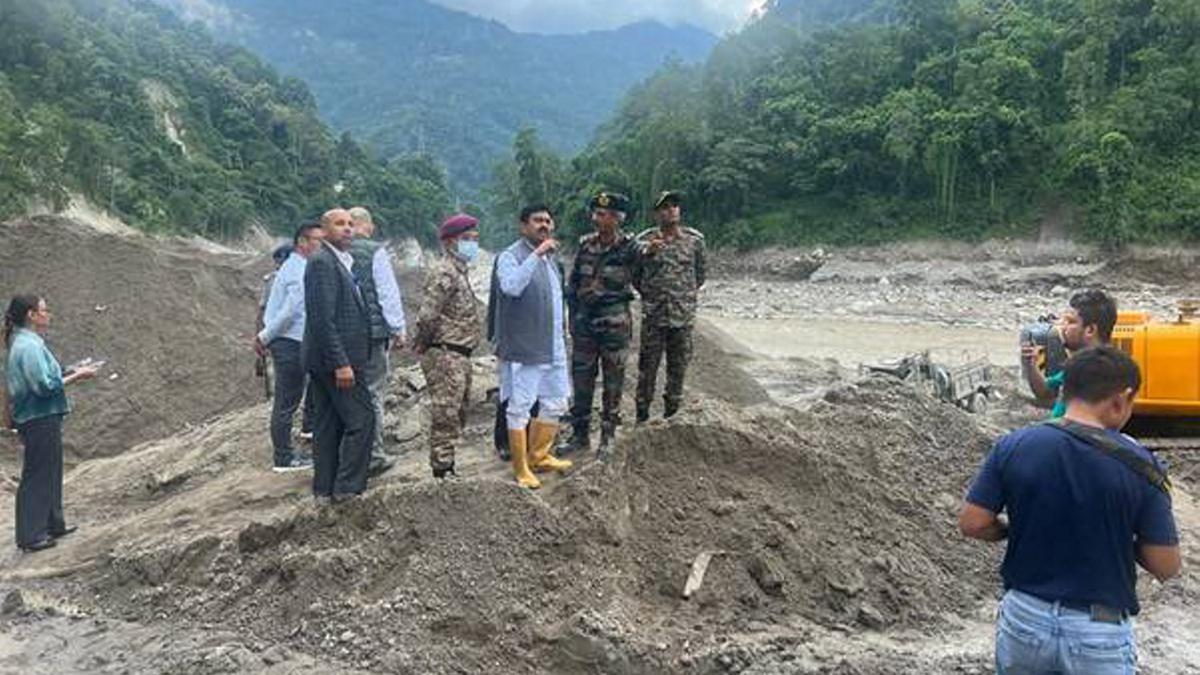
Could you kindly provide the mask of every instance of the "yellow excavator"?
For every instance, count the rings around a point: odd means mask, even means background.
[[[1139,365],[1142,375],[1142,384],[1135,400],[1135,415],[1128,430],[1150,447],[1161,448],[1183,448],[1200,447],[1200,300],[1191,299],[1178,302],[1178,315],[1171,320],[1156,319],[1147,311],[1120,311],[1112,338],[1113,345],[1130,355]]]

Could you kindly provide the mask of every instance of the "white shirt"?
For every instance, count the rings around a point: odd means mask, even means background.
[[[342,251],[328,242],[322,242],[335,256],[342,264],[348,273],[353,274],[352,270],[353,266],[353,256],[347,251]]]
[[[375,283],[376,295],[389,330],[394,337],[406,334],[406,320],[403,307],[401,291],[397,282],[389,253],[385,247],[380,247],[373,256],[372,263],[372,273]]]

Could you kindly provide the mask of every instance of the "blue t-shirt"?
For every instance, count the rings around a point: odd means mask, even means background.
[[[968,493],[966,501],[993,512],[1008,511],[1009,535],[1002,571],[1004,585],[1048,600],[1104,605],[1137,613],[1139,609],[1136,595],[1135,544],[1174,546],[1179,542],[1168,493],[1159,490],[1119,460],[1064,431],[1044,424],[1015,431],[999,440],[985,460]],[[1145,458],[1156,461],[1149,451],[1117,432],[1108,432]]]

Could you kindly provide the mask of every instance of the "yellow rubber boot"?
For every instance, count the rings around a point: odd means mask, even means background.
[[[531,473],[527,462],[527,434],[525,430],[510,430],[508,432],[510,454],[515,478],[519,485],[526,488],[533,489],[541,488],[541,484],[537,477]]]
[[[555,458],[551,451],[560,428],[557,423],[547,422],[536,418],[531,421],[529,466],[536,472],[564,472],[573,466],[572,461]]]

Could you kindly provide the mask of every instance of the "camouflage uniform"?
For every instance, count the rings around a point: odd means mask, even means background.
[[[636,404],[639,421],[647,418],[654,393],[658,368],[665,351],[667,362],[667,380],[664,395],[665,416],[669,417],[677,411],[682,399],[684,378],[692,347],[692,333],[697,307],[697,291],[705,282],[705,248],[703,235],[694,229],[681,227],[678,235],[668,240],[658,252],[651,254],[646,251],[650,239],[659,233],[658,229],[647,230],[636,237],[643,253],[635,270],[635,284],[641,296],[643,309],[638,367],[639,371]]]
[[[436,475],[454,468],[454,443],[460,438],[465,419],[471,380],[471,361],[469,356],[479,341],[480,321],[477,301],[470,284],[467,263],[447,253],[430,269],[426,278],[414,343],[418,349],[425,349],[420,359],[430,399],[431,424],[430,435],[430,464]]]
[[[606,435],[611,435],[620,421],[619,411],[624,381],[624,370],[630,340],[632,336],[632,320],[629,303],[635,297],[632,290],[633,270],[638,255],[636,241],[618,230],[614,244],[604,245],[595,232],[581,238],[567,289],[567,301],[571,312],[573,394],[572,421],[577,438],[586,438],[589,432],[597,370],[603,370],[602,427]]]

